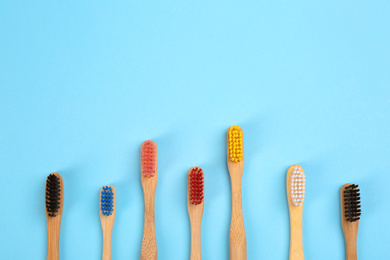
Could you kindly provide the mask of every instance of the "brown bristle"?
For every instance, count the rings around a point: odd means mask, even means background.
[[[204,196],[204,180],[203,171],[202,169],[198,167],[194,167],[191,171],[190,176],[190,195],[189,193],[190,198],[189,198],[191,203],[196,205],[202,203]]]

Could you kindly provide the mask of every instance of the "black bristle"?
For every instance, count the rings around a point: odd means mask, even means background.
[[[360,201],[360,195],[358,187],[358,185],[353,184],[348,186],[347,186],[344,191],[344,202],[345,216],[348,221],[353,222],[357,221],[360,219],[361,211],[360,206],[361,208]]]
[[[54,174],[50,174],[47,179],[46,184],[46,208],[49,216],[51,217],[55,217],[60,207],[60,194],[61,196],[60,182],[59,178]]]

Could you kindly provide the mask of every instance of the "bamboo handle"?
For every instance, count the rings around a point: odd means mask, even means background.
[[[290,255],[289,260],[302,260],[304,259],[304,255],[302,241],[302,218],[297,218],[293,219],[292,217],[290,224],[290,230],[291,228],[290,235]]]
[[[144,232],[143,236],[143,240],[141,250],[141,260],[157,260],[157,245],[156,240],[155,229],[154,208],[154,202],[152,207],[147,208],[147,205],[145,205]]]
[[[48,241],[47,256],[47,260],[59,260],[59,242],[60,230],[60,226],[57,224],[51,219],[50,219],[47,228],[48,228]]]
[[[232,182],[232,213],[230,233],[229,247],[230,249],[230,260],[246,260],[247,258],[246,239],[242,207],[241,182],[238,184],[233,184],[236,182]]]
[[[194,222],[191,222],[191,255],[190,260],[201,260],[201,224],[200,222],[196,222],[196,224],[194,220]]]
[[[357,260],[357,234],[355,235],[351,235],[345,240],[346,250],[346,260]]]
[[[111,243],[112,233],[112,229],[110,229],[105,232],[103,232],[103,253],[102,260],[111,260]]]

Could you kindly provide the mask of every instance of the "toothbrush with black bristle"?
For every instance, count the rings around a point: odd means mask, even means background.
[[[110,185],[105,185],[100,190],[100,218],[102,227],[103,235],[103,253],[102,260],[111,260],[111,242],[112,232],[114,224],[116,213],[116,191],[114,187]]]
[[[344,233],[346,252],[346,260],[357,260],[357,239],[359,224],[361,213],[360,194],[360,190],[358,189],[358,185],[348,183],[348,184],[343,185],[340,191],[341,205],[341,216],[343,233]]]
[[[63,210],[64,195],[64,189],[63,180],[60,174],[53,172],[48,176],[46,181],[45,198],[46,209],[47,225],[48,237],[47,256],[47,260],[59,260],[59,246],[60,230],[62,214]]]

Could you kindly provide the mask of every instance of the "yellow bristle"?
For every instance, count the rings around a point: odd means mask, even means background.
[[[243,150],[242,143],[243,137],[240,126],[233,126],[230,128],[229,135],[229,157],[232,162],[240,162],[242,158],[242,148]]]

